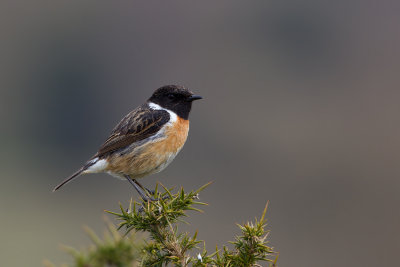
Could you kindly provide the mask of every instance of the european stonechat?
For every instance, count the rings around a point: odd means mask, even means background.
[[[138,183],[136,179],[152,174],[160,172],[168,166],[182,148],[187,138],[189,129],[189,114],[194,100],[202,99],[202,97],[194,94],[184,87],[175,85],[167,85],[156,90],[146,102],[129,113],[120,121],[112,131],[111,134],[95,155],[88,161],[76,172],[55,187],[53,191],[57,190],[64,185],[82,174],[105,172],[115,177],[128,180],[135,188],[144,200],[149,200],[148,193],[150,191]]]

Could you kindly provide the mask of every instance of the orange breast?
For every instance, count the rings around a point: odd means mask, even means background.
[[[176,122],[171,126],[169,126],[166,130],[166,134],[167,138],[159,143],[165,142],[166,143],[163,145],[159,144],[166,147],[160,147],[161,149],[165,149],[165,151],[169,151],[177,153],[183,146],[187,138],[189,129],[189,120],[181,119],[183,118],[178,117]]]
[[[109,165],[108,170],[115,173],[130,175],[133,178],[139,178],[154,173],[162,171],[174,158],[183,146],[187,138],[189,129],[189,121],[178,117],[177,121],[172,125],[168,126],[165,130],[165,138],[160,139],[160,140],[147,143],[133,149],[128,153],[121,155],[113,155],[109,160]]]

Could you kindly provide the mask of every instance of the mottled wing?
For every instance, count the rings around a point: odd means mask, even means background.
[[[113,130],[110,136],[100,148],[95,157],[101,158],[120,149],[125,148],[133,143],[147,138],[155,134],[169,121],[170,117],[169,112],[162,110],[154,110],[149,108],[148,105],[144,105],[134,110],[125,116]]]

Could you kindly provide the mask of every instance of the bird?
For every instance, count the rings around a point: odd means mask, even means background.
[[[97,173],[107,173],[115,177],[128,180],[137,191],[143,200],[148,201],[154,200],[149,196],[152,192],[140,184],[137,179],[162,171],[170,164],[182,148],[187,139],[189,128],[189,114],[191,110],[193,101],[203,98],[195,94],[183,86],[177,85],[166,85],[157,89],[145,103],[139,106],[126,115],[114,128],[109,136],[94,156],[87,161],[82,167],[55,187],[53,193],[71,181],[84,174]]]

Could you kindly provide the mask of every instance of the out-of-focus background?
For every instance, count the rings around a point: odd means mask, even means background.
[[[190,191],[210,181],[215,182],[201,194],[201,200],[210,203],[203,214],[191,213],[189,231],[198,230],[210,249],[223,245],[239,232],[235,223],[243,223],[260,215],[266,202],[271,200],[268,214],[271,244],[280,252],[279,266],[397,266],[400,247],[400,103],[400,30],[399,1],[96,1],[2,1],[0,5],[0,138],[1,142],[0,195],[0,261],[2,266],[41,266],[43,258],[59,263],[71,260],[60,248],[60,243],[80,247],[90,244],[81,227],[87,225],[100,232],[104,227],[102,217],[105,209],[118,210],[118,202],[126,204],[136,193],[128,183],[101,174],[84,176],[55,193],[50,192],[54,186],[77,169],[86,160],[92,156],[122,116],[146,100],[154,89],[166,84],[183,84],[205,99],[195,103],[191,115],[191,129],[187,143],[177,158],[164,172],[141,181],[150,188],[158,181],[168,186],[182,186]]]

